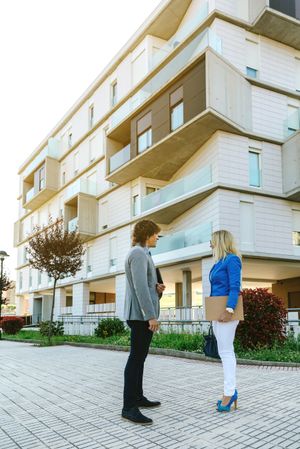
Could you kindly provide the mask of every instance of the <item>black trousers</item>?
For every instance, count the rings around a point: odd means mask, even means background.
[[[153,334],[153,332],[149,330],[149,321],[128,320],[127,323],[131,330],[131,345],[130,352],[124,373],[124,384],[123,407],[126,411],[127,410],[135,406],[137,401],[143,397],[143,379],[144,363],[148,353]]]

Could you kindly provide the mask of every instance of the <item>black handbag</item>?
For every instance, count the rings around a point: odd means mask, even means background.
[[[219,352],[218,354],[217,341],[213,331],[212,323],[209,328],[208,335],[204,335],[204,342],[203,351],[204,353],[207,357],[216,358],[220,359]]]

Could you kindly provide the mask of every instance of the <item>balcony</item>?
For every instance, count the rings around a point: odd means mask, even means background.
[[[299,17],[298,18],[292,16],[287,14],[288,9],[282,9],[283,12],[277,9],[276,3],[270,1],[270,7],[273,3],[275,9],[269,7],[265,7],[255,21],[251,29],[252,32],[265,36],[268,38],[275,40],[299,50],[300,50],[300,24]],[[286,2],[287,5],[290,2]]]
[[[282,150],[283,181],[283,190],[286,195],[288,199],[295,201],[300,201],[300,130],[288,139],[283,145]]]
[[[211,193],[214,187],[212,185],[212,171],[211,166],[207,166],[181,179],[166,186],[142,198],[141,203],[141,211],[143,216],[145,215],[153,220],[163,224],[169,224],[177,217],[192,207]]]
[[[171,132],[166,128],[166,135],[157,141],[155,135],[161,132],[160,123],[156,124],[158,131],[152,126],[153,145],[140,154],[131,150],[131,159],[112,172],[108,170],[107,180],[119,184],[124,184],[140,176],[168,181],[217,130],[238,134],[242,134],[252,129],[251,105],[252,101],[250,83],[236,70],[229,65],[213,51],[208,49],[195,61],[194,70],[198,70],[196,88],[200,91],[194,94],[190,92],[186,104],[191,118],[175,131]],[[127,139],[131,132],[123,130],[126,120],[123,124],[110,134],[114,145],[116,140],[123,141]],[[156,104],[160,104],[160,98],[153,100],[152,106],[157,108]],[[168,110],[166,109],[166,116],[161,120],[168,121]],[[198,54],[195,47],[194,54]],[[149,110],[151,104],[146,107]]]
[[[98,194],[99,188],[98,184],[88,179],[79,179],[75,181],[75,182],[68,186],[66,192],[65,197],[65,201],[67,201],[73,197],[81,193],[93,196],[95,196]]]
[[[110,172],[113,172],[126,163],[130,160],[130,143],[123,148],[123,149],[119,151],[114,155],[110,157],[109,168]]]
[[[95,196],[81,192],[75,194],[75,187],[74,190],[70,189],[70,192],[74,193],[70,198],[67,198],[64,206],[64,216],[65,228],[70,232],[77,230],[82,241],[86,241],[94,237],[97,232],[97,200]],[[79,182],[78,187],[82,187]]]
[[[30,173],[27,177],[23,179],[23,208],[26,209],[33,210],[39,207],[55,195],[58,189],[58,178],[59,164],[57,160],[47,156],[39,167],[34,171]]]
[[[175,253],[176,251],[176,256],[180,257],[185,254],[185,248],[196,247],[201,244],[209,242],[211,237],[212,229],[212,223],[205,223],[196,227],[177,232],[161,237],[159,240],[156,248],[151,249],[152,256],[157,256],[168,252],[168,259],[171,252]],[[189,254],[193,254],[192,253],[189,249]]]
[[[116,304],[114,303],[106,303],[102,304],[96,304],[88,305],[87,308],[87,313],[107,314],[113,315],[115,314]]]
[[[22,173],[23,177],[25,178],[31,174],[37,168],[38,168],[46,158],[46,157],[50,157],[54,159],[58,159],[60,157],[61,151],[61,146],[60,141],[55,138],[50,138],[48,141],[48,145],[44,147],[34,159],[30,162]]]
[[[67,307],[61,307],[61,313],[59,314],[64,315],[72,315],[72,313],[73,307],[71,306]]]

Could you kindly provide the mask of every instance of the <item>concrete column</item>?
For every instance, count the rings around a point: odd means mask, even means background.
[[[183,286],[182,282],[176,282],[175,285],[175,308],[182,307],[183,303]]]
[[[28,313],[29,315],[33,315],[34,298],[34,294],[32,292],[30,295],[29,293],[28,302]],[[25,298],[24,298],[22,299],[21,300],[21,301],[25,301]]]
[[[42,304],[42,321],[46,321],[50,320],[51,311],[52,303],[52,296],[51,294],[49,295],[43,295]]]
[[[209,273],[211,269],[214,264],[214,259],[211,257],[207,258],[205,258],[201,260],[202,268],[202,303],[204,306],[204,299],[206,296],[210,296],[210,292],[211,288],[209,278]],[[205,318],[205,312],[204,314],[204,320]]]
[[[80,283],[78,284],[74,284],[73,287],[73,315],[79,316],[86,315],[87,313],[87,307],[89,303],[89,284],[87,283]]]
[[[126,279],[125,274],[123,274],[115,277],[115,282],[116,302],[116,309],[115,316],[122,320],[124,319],[124,309],[125,295],[125,291]]]
[[[59,315],[61,315],[61,309],[62,307],[66,307],[66,292],[65,288],[57,288],[55,294],[54,316],[54,318],[55,322],[57,320]]]
[[[191,307],[192,305],[192,274],[190,270],[186,269],[187,270],[183,270],[183,306],[186,307]]]

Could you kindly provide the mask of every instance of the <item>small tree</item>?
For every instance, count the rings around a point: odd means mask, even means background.
[[[262,347],[272,347],[277,342],[283,342],[285,338],[286,310],[283,300],[275,295],[269,292],[267,288],[257,288],[255,289],[244,289],[242,292],[245,316],[245,320],[240,322],[237,331],[237,337],[243,347],[247,349],[252,349]]]
[[[37,270],[46,272],[49,276],[53,278],[53,290],[48,337],[49,344],[51,343],[53,316],[54,310],[56,286],[58,281],[69,276],[74,276],[80,269],[82,265],[82,257],[85,251],[82,244],[79,234],[76,230],[71,232],[64,229],[63,221],[58,219],[53,223],[51,217],[49,218],[50,226],[42,229],[39,225],[34,228],[35,234],[29,241],[28,252],[30,265]]]
[[[1,323],[2,310],[2,306],[7,304],[8,303],[8,299],[7,298],[3,298],[3,292],[7,291],[13,288],[13,282],[9,280],[9,278],[8,276],[4,271],[1,276],[0,274],[0,321]],[[2,335],[0,330],[0,340],[2,336]]]

